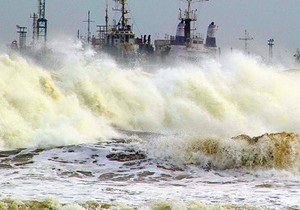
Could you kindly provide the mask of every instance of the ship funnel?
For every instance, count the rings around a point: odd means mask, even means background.
[[[206,47],[217,47],[216,43],[216,39],[215,34],[217,30],[217,26],[216,26],[213,21],[208,27],[207,34],[206,43]]]
[[[176,37],[175,40],[175,44],[178,45],[184,45],[185,43],[185,25],[183,21],[179,23],[177,27]]]

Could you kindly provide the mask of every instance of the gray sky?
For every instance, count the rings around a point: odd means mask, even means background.
[[[293,54],[300,45],[300,0],[211,0],[208,2],[192,4],[194,8],[197,8],[198,20],[197,27],[199,32],[206,35],[206,28],[212,20],[220,27],[217,34],[217,43],[223,50],[232,48],[237,49],[243,49],[245,44],[237,39],[244,36],[244,30],[247,29],[254,40],[249,43],[250,51],[266,57],[268,50],[267,41],[270,37],[275,39],[274,51],[283,56]],[[85,33],[87,26],[82,21],[87,19],[87,11],[90,10],[92,18],[95,22],[91,25],[95,34],[97,24],[104,24],[105,0],[46,0],[46,16],[49,22],[49,39],[53,39],[59,35],[64,34],[75,37],[78,29]],[[185,9],[186,3],[181,0],[128,0],[135,32],[139,36],[142,34],[151,34],[153,38],[162,37],[167,34],[175,35],[178,22],[178,12],[179,7]],[[10,42],[17,37],[16,28],[17,24],[30,27],[28,36],[31,36],[31,28],[32,22],[29,15],[37,11],[37,0],[0,0],[0,41],[2,46]],[[112,11],[109,19],[111,20],[116,17]],[[110,9],[114,6],[114,2],[109,0]]]

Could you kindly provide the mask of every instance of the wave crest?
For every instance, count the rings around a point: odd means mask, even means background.
[[[242,135],[232,138],[223,138],[211,137],[207,138],[195,137],[184,137],[180,138],[176,137],[162,137],[156,140],[152,140],[148,142],[144,149],[150,158],[161,159],[167,160],[169,163],[178,165],[187,164],[192,164],[199,165],[203,168],[228,169],[244,167],[249,168],[263,168],[268,169],[272,168],[299,171],[300,169],[300,140],[299,136],[293,133],[281,132],[283,133],[267,134],[252,138],[246,135]]]

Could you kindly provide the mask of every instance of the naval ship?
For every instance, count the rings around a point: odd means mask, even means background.
[[[213,56],[214,58],[217,54],[218,49],[216,43],[216,37],[215,35],[218,28],[213,21],[208,27],[206,39],[199,33],[198,33],[196,28],[192,28],[192,24],[194,26],[197,20],[196,10],[192,10],[191,7],[192,0],[187,0],[187,8],[182,14],[182,10],[180,8],[179,21],[180,21],[177,27],[176,37],[171,35],[169,39],[155,40],[155,46],[156,52],[160,57],[167,55],[172,58],[181,58],[191,60],[196,60],[200,58],[208,57]]]
[[[105,14],[105,25],[98,25],[97,27],[98,37],[93,36],[92,41],[92,45],[95,50],[99,52],[105,52],[113,56],[116,60],[121,62],[134,61],[141,59],[146,55],[147,59],[150,59],[154,54],[154,48],[151,43],[151,35],[145,35],[138,38],[133,31],[133,26],[129,24],[129,19],[128,17],[129,11],[127,8],[127,0],[113,0],[117,3],[113,10],[114,11],[120,12],[121,15],[119,21],[114,20],[112,25],[109,25],[108,20],[108,5],[107,3]]]
[[[216,56],[217,52],[216,37],[217,26],[212,22],[208,27],[206,39],[191,26],[197,22],[196,10],[191,9],[191,5],[195,0],[186,0],[187,4],[187,8],[183,13],[180,9],[179,22],[177,29],[176,36],[171,36],[167,39],[162,39],[154,40],[154,47],[152,44],[151,35],[143,35],[140,37],[136,37],[132,25],[129,25],[127,15],[130,13],[126,6],[128,2],[125,0],[114,0],[120,7],[117,6],[112,10],[120,12],[121,16],[118,22],[116,21],[110,26],[108,22],[108,10],[106,6],[105,25],[98,26],[98,36],[93,36],[92,41],[92,45],[97,51],[106,52],[110,54],[120,61],[136,60],[143,61],[164,60],[170,58],[172,59],[177,58],[182,58],[192,60],[209,56]]]
[[[148,63],[162,61],[169,59],[174,60],[174,58],[179,60],[186,59],[194,60],[206,56],[215,56],[217,52],[216,38],[215,34],[217,30],[217,26],[212,22],[208,27],[206,39],[200,34],[196,32],[196,29],[191,27],[197,22],[196,11],[191,8],[191,4],[196,0],[185,0],[187,3],[187,7],[184,11],[180,10],[179,19],[179,23],[177,29],[176,36],[171,36],[166,39],[159,39],[152,41],[151,35],[144,35],[137,37],[133,31],[133,27],[129,22],[128,16],[130,12],[127,8],[127,0],[113,0],[116,4],[113,10],[121,14],[118,21],[114,20],[112,24],[109,24],[108,9],[108,3],[105,12],[105,25],[97,25],[97,34],[90,38],[90,12],[88,12],[88,36],[86,41],[77,36],[88,46],[92,46],[96,52],[102,53],[103,52],[107,53],[114,57],[118,63],[128,64],[137,63]],[[46,45],[47,41],[48,21],[46,18],[46,0],[38,0],[38,12],[32,15],[33,22],[32,27],[33,27],[32,42],[30,46],[26,45],[27,27],[17,26],[19,35],[19,43],[16,39],[10,44],[9,48],[12,52],[16,52],[32,59],[38,63],[50,65],[56,64],[58,59]]]

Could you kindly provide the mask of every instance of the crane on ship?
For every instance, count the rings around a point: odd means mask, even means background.
[[[36,25],[36,31],[37,41],[43,44],[46,44],[47,38],[47,24],[48,20],[46,18],[45,12],[46,12],[45,8],[46,2],[46,0],[38,0],[38,17]]]
[[[31,17],[33,20],[32,29],[33,27],[32,34],[32,44],[34,47],[38,44],[45,46],[47,39],[48,24],[48,20],[46,18],[46,0],[38,0],[38,9],[36,14],[36,12],[31,15]]]
[[[41,46],[45,46],[46,45],[47,37],[47,20],[45,16],[45,11],[46,0],[38,0],[38,12],[30,16],[33,20],[32,39],[32,46],[36,48],[37,44]],[[26,47],[26,41],[27,27],[25,27],[17,25],[19,36],[19,49],[25,49]],[[12,48],[16,48],[17,44],[16,40],[12,44]]]

